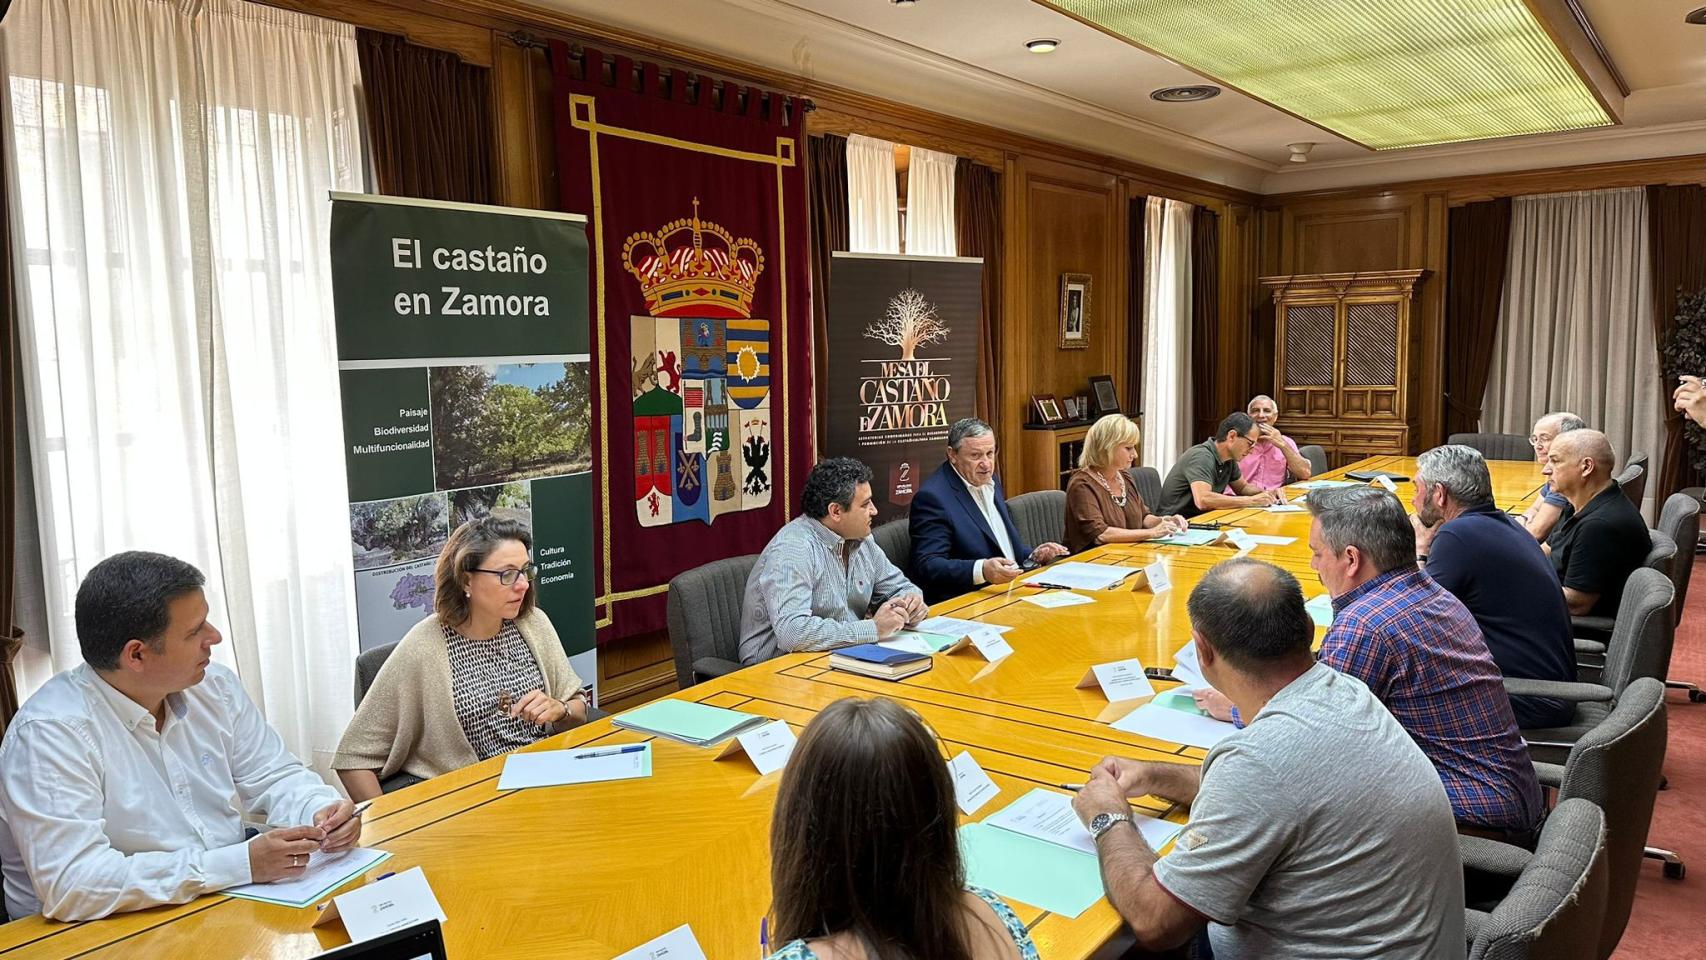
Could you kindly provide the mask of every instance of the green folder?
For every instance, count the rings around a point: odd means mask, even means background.
[[[1211,530],[1188,529],[1181,533],[1148,541],[1153,544],[1165,544],[1195,546],[1207,545],[1219,537],[1221,531]]]
[[[992,891],[1005,898],[1021,902],[1074,919],[1105,895],[1098,860],[1094,855],[974,821],[964,825],[959,830],[961,852],[969,883]]]
[[[617,715],[612,722],[616,727],[648,733],[697,746],[714,744],[748,728],[767,721],[765,717],[678,699],[662,699]]]
[[[1176,688],[1156,695],[1151,702],[1156,705],[1199,716],[1207,716],[1196,704],[1194,697],[1187,691]]]

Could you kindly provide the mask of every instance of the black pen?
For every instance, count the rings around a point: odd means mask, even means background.
[[[1083,789],[1084,784],[1066,784],[1057,784],[1057,787],[1068,791],[1077,792]]]

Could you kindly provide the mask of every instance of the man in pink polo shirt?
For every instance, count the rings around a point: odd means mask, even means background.
[[[1277,429],[1277,406],[1271,397],[1260,394],[1250,401],[1246,411],[1256,424],[1259,435],[1258,443],[1239,462],[1241,476],[1248,482],[1266,490],[1274,490],[1290,482],[1308,480],[1313,472],[1308,460],[1299,454],[1296,443]]]

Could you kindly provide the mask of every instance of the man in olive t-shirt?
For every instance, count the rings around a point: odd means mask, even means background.
[[[1238,463],[1254,446],[1259,435],[1254,421],[1246,413],[1234,412],[1220,422],[1216,439],[1209,439],[1186,450],[1167,474],[1158,504],[1149,505],[1151,512],[1164,516],[1177,514],[1189,518],[1207,511],[1284,503],[1281,491],[1266,491],[1242,478]],[[1230,487],[1238,496],[1221,493]]]

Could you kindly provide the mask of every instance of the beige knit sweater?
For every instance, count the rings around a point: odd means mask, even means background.
[[[400,771],[428,779],[475,763],[480,760],[464,733],[455,712],[448,655],[440,621],[433,614],[411,628],[384,663],[345,732],[331,765],[335,770],[374,769],[382,781]],[[538,662],[548,696],[565,701],[582,687],[548,617],[536,608],[514,622]]]

